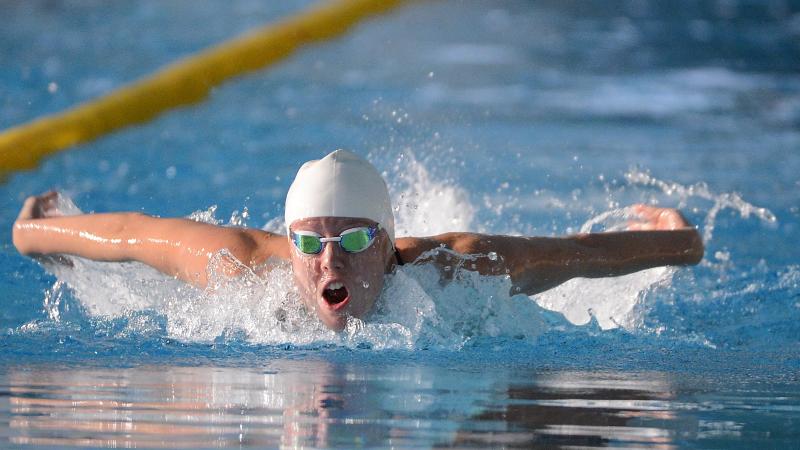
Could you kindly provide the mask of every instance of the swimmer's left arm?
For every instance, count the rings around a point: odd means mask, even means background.
[[[439,265],[458,265],[467,270],[474,270],[485,275],[510,275],[512,283],[512,293],[523,293],[530,295],[552,288],[572,278],[581,277],[593,278],[624,275],[656,266],[697,264],[702,258],[704,251],[702,240],[696,230],[676,210],[637,205],[635,209],[643,220],[628,225],[629,231],[584,234],[562,237],[523,237],[486,235],[471,233],[449,233],[420,240],[416,248],[422,250],[443,246],[462,256],[460,261],[452,262],[453,255],[438,255],[435,262]]]

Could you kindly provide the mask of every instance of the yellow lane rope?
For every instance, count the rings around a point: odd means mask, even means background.
[[[148,121],[167,109],[199,102],[204,99],[212,88],[225,80],[275,63],[290,55],[302,45],[326,40],[342,34],[353,25],[366,17],[387,11],[401,4],[405,0],[334,0],[314,7],[301,13],[213,47],[172,64],[149,76],[122,87],[109,94],[60,113],[36,119],[28,123],[14,127],[0,133],[0,172],[5,172],[33,168],[43,156],[89,141],[119,128]]]

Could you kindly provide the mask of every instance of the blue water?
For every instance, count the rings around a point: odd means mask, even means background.
[[[800,440],[800,112],[800,6],[796,2],[688,1],[670,5],[645,1],[594,2],[442,1],[417,3],[361,25],[340,39],[303,50],[282,64],[216,88],[207,101],[49,158],[34,170],[9,176],[0,188],[0,227],[9,230],[24,197],[56,187],[85,212],[127,210],[280,230],[284,196],[299,163],[343,146],[366,156],[386,174],[397,210],[399,234],[422,235],[457,229],[497,233],[548,235],[615,228],[626,205],[641,202],[680,208],[707,238],[705,261],[693,268],[656,269],[616,279],[577,280],[534,298],[504,296],[504,281],[461,274],[451,287],[437,284],[426,266],[404,269],[389,281],[382,305],[369,322],[338,335],[326,332],[285,299],[292,286],[284,266],[267,279],[227,284],[214,293],[197,292],[133,264],[113,265],[74,260],[74,268],[41,265],[16,253],[6,232],[0,254],[0,446],[279,447],[590,447],[791,448]],[[238,2],[13,2],[0,5],[0,127],[5,128],[99,95],[187,54],[312,4],[307,2]],[[280,329],[273,318],[278,308],[288,312],[297,328]]]

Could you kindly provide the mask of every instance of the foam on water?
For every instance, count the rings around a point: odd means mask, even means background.
[[[703,227],[703,238],[705,242],[711,241],[718,213],[724,209],[731,209],[738,212],[742,218],[748,218],[753,215],[762,221],[768,223],[778,222],[776,216],[768,209],[755,206],[743,200],[738,193],[715,193],[710,190],[706,183],[702,182],[687,186],[672,182],[663,181],[655,178],[645,171],[637,170],[631,170],[625,175],[627,180],[634,185],[651,186],[661,190],[665,194],[679,198],[679,207],[684,206],[689,198],[695,197],[713,202],[711,208],[707,211]]]
[[[602,329],[624,328],[630,330],[640,329],[648,311],[643,302],[645,297],[652,292],[671,285],[671,281],[677,269],[673,267],[658,267],[619,277],[596,279],[576,278],[537,296],[537,303],[546,308],[561,313],[574,324],[587,324],[593,317]],[[689,186],[657,179],[647,172],[637,169],[633,169],[624,175],[630,186],[635,187],[654,188],[667,196],[676,207],[685,208],[691,198],[707,201],[711,205],[703,207],[705,216],[701,230],[704,242],[707,248],[712,240],[717,217],[721,210],[729,209],[737,212],[744,219],[754,216],[766,224],[774,224],[777,220],[774,214],[766,208],[758,207],[745,201],[736,193],[714,193],[703,181]],[[631,208],[619,208],[602,213],[586,221],[580,229],[581,233],[612,231],[620,231],[626,229],[628,221],[636,219],[636,215]],[[730,256],[722,250],[706,256],[705,266],[714,267],[713,259],[723,263]]]
[[[458,349],[479,337],[533,340],[550,329],[593,323],[601,329],[623,328],[650,333],[660,326],[645,321],[653,306],[644,301],[648,294],[669,286],[677,269],[664,267],[647,270],[621,277],[601,279],[575,279],[532,298],[522,295],[511,296],[509,277],[483,277],[456,264],[452,267],[452,282],[443,283],[438,270],[424,261],[438,255],[426,254],[415,264],[400,267],[388,277],[375,311],[366,321],[352,319],[343,333],[332,332],[304,310],[293,282],[290,264],[273,258],[254,270],[243,265],[224,250],[213,256],[209,269],[209,287],[203,291],[162,275],[139,263],[101,263],[73,257],[42,259],[43,265],[59,279],[45,295],[44,306],[50,321],[77,320],[127,320],[123,333],[154,333],[187,342],[211,342],[235,340],[258,344],[325,345],[379,349]],[[429,235],[455,229],[470,230],[477,210],[466,191],[451,182],[439,181],[408,151],[398,158],[396,166],[403,166],[391,188],[396,211],[398,235]],[[626,175],[631,185],[656,188],[684,203],[692,195],[712,201],[702,230],[707,240],[711,239],[716,215],[722,208],[734,208],[744,217],[753,214],[769,223],[776,220],[768,210],[750,205],[735,194],[714,194],[702,183],[688,187],[658,180],[645,172],[633,171]],[[617,209],[597,215],[582,225],[581,233],[621,230],[635,215],[630,209]],[[215,216],[216,206],[191,214],[193,220],[222,224]],[[81,212],[68,198],[61,197],[59,208],[64,215]],[[281,218],[273,219],[263,228],[281,233],[283,229]],[[234,213],[228,226],[238,225],[241,217]],[[559,312],[568,322],[545,310]],[[234,272],[242,275],[234,278],[224,274]]]

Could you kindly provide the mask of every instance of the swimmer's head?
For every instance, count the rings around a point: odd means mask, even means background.
[[[294,276],[306,307],[314,311],[327,327],[338,330],[345,326],[348,316],[363,317],[370,312],[382,288],[384,273],[392,267],[394,242],[394,220],[387,187],[381,175],[369,162],[346,150],[337,150],[321,159],[307,162],[300,169],[287,194],[285,216]],[[299,231],[316,244],[319,238],[338,238],[345,231],[359,230],[354,243],[339,240],[322,242],[320,248],[299,248],[294,237]]]
[[[285,207],[285,220],[287,228],[296,220],[312,217],[353,217],[370,219],[378,223],[386,230],[392,243],[394,242],[394,220],[387,186],[380,174],[368,161],[349,151],[340,149],[333,152],[321,159],[307,162],[300,168],[288,192]]]

